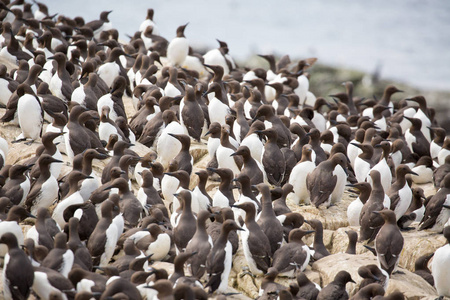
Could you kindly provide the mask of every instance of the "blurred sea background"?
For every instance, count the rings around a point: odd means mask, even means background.
[[[305,1],[289,0],[266,1],[256,0],[222,0],[218,1],[194,0],[184,1],[166,0],[162,1],[136,0],[127,1],[119,0],[43,0],[48,6],[51,14],[57,13],[71,17],[82,16],[86,22],[99,18],[100,13],[105,10],[113,10],[109,17],[114,27],[119,30],[121,40],[126,42],[139,28],[140,23],[145,19],[148,7],[155,8],[154,19],[162,36],[169,40],[174,38],[177,26],[190,22],[184,33],[194,49],[217,48],[216,38],[227,42],[232,56],[245,67],[264,63],[263,59],[255,58],[254,54],[274,54],[280,56],[289,54],[292,61],[309,57],[317,57],[319,66],[326,66],[337,80],[361,80],[363,86],[361,91],[381,95],[375,81],[381,80],[381,93],[387,81],[410,86],[401,97],[413,96],[419,93],[425,94],[430,101],[445,111],[450,109],[450,0],[389,0],[367,1],[343,0],[338,1],[328,0]],[[321,82],[317,79],[312,68],[311,89],[314,93],[315,84],[320,90]],[[324,88],[324,93],[333,91]]]

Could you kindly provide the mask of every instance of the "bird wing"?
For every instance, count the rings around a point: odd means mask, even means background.
[[[306,258],[306,254],[305,252],[300,245],[296,244],[297,245],[291,245],[295,247],[291,250],[293,251],[285,252],[284,253],[285,256],[289,257],[289,260],[284,260],[282,256],[281,258],[278,251],[274,253],[273,259],[272,266],[276,267],[279,271],[279,273],[282,273],[287,272],[295,268],[296,268],[300,269],[303,264],[304,263]]]
[[[396,207],[400,201],[400,197],[398,191],[397,191],[393,193],[389,195],[388,195],[391,200],[391,204],[390,208],[391,210],[395,210]]]
[[[261,270],[265,273],[270,266],[270,259],[271,255],[270,251],[270,245],[269,241],[265,235],[263,236],[267,239],[264,247],[260,247],[256,246],[260,243],[252,243],[252,238],[260,240],[258,236],[255,236],[251,233],[250,232],[248,243],[250,252],[256,264],[257,268]]]
[[[23,190],[20,185],[14,185],[16,186],[8,187],[9,188],[5,189],[4,188],[5,192],[2,196],[8,197],[12,203],[17,204],[19,204],[19,202],[22,198],[23,194]]]
[[[289,247],[289,244],[286,244],[274,253],[273,257],[272,266],[274,267],[281,273],[285,272],[291,269],[290,267],[294,267],[290,265],[290,261],[294,259],[294,255],[295,249],[290,249],[293,247]],[[279,251],[280,249],[284,249],[283,251]],[[288,258],[290,259],[285,259]]]
[[[34,184],[26,198],[25,203],[27,210],[30,210],[33,205],[34,205],[35,201],[39,196],[41,194],[41,190],[40,188],[36,188],[36,184],[35,186]]]
[[[394,269],[397,262],[400,254],[403,248],[403,239],[401,234],[398,230],[392,234],[387,235],[385,231],[383,235],[377,235],[376,245],[376,249],[378,258],[380,262],[380,266],[389,273]],[[379,239],[378,237],[384,237],[383,239]]]
[[[430,156],[430,152],[429,150],[430,146],[428,142],[428,144],[418,143],[412,143],[412,146],[413,152],[418,154],[421,156]]]
[[[321,290],[323,291],[319,292],[317,300],[318,299],[348,299],[348,294],[346,298],[343,294],[347,294],[345,288],[342,288],[332,282],[323,289]],[[320,296],[325,294],[329,296],[330,297],[324,298]]]
[[[90,144],[90,139],[88,135],[84,130],[82,127],[75,135],[74,130],[70,130],[71,128],[69,127],[69,140],[70,146],[75,155],[81,153],[92,146]]]
[[[334,189],[337,181],[337,176],[334,175],[330,176],[321,170],[316,168],[318,176],[314,177],[314,171],[307,175],[307,186],[311,196],[311,200],[315,205],[317,207],[321,205],[322,203],[326,202]],[[325,180],[321,180],[322,178],[326,178]],[[320,178],[315,180],[313,178]]]
[[[270,157],[267,155],[263,155],[262,162],[263,165],[270,183],[274,183],[278,185],[281,183],[285,170],[286,167],[284,157],[281,151],[279,153],[283,159],[277,159],[271,156]],[[276,170],[272,173],[269,173],[268,170]],[[264,151],[265,153],[268,151]]]
[[[184,125],[185,125],[188,131],[189,135],[199,141],[201,136],[202,131],[204,122],[204,118],[203,113],[200,107],[199,106],[198,113],[196,114],[188,114],[185,109],[181,112]],[[189,125],[193,123],[193,126]],[[184,108],[187,108],[186,105]]]
[[[26,255],[21,249],[15,249],[11,252],[10,250],[10,258],[8,263],[8,267],[4,275],[6,278],[4,277],[5,283],[9,283],[9,288],[12,295],[12,299],[27,299],[32,285],[33,284],[34,274],[33,268]],[[21,270],[21,272],[17,272],[17,270]],[[26,285],[23,284],[25,281]]]
[[[225,268],[224,264],[226,253],[225,249],[213,249],[207,259],[206,267],[209,275],[209,279],[205,287],[211,287],[211,290],[217,290],[221,282],[221,276]]]
[[[445,198],[437,196],[439,192],[434,196],[432,198],[426,207],[423,219],[421,221],[420,230],[427,229],[433,227],[436,222],[437,218],[439,215],[443,205],[445,201]]]

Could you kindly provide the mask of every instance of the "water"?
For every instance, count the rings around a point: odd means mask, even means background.
[[[170,40],[175,34],[176,28],[180,25],[190,22],[185,32],[192,45],[212,47],[217,47],[216,38],[226,41],[233,56],[241,60],[248,58],[251,54],[289,54],[291,59],[315,56],[322,63],[370,72],[379,69],[382,78],[402,81],[421,88],[431,90],[450,90],[450,0],[389,0],[367,1],[343,0],[339,1],[327,0],[306,1],[288,0],[267,1],[255,0],[233,0],[211,1],[202,0],[180,1],[171,0],[157,1],[88,0],[55,1],[45,0],[51,13],[59,13],[70,17],[83,16],[87,22],[97,18],[102,10],[111,10],[110,19],[114,27],[118,29],[123,40],[128,41],[126,34],[131,35],[138,29],[140,24],[145,18],[147,8],[151,7],[155,9],[155,21],[158,25],[163,36]]]

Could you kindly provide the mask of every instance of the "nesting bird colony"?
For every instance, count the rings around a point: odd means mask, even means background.
[[[353,82],[344,82],[341,93],[333,95],[329,101],[309,91],[309,78],[313,78],[315,58],[291,62],[288,56],[259,55],[269,62],[270,69],[237,67],[225,42],[202,56],[191,49],[184,33],[187,25],[179,26],[173,39],[161,37],[151,9],[135,35],[126,43],[118,41],[118,32],[108,19],[109,12],[102,12],[98,20],[87,22],[81,17],[51,16],[44,3],[1,0],[0,96],[1,114],[0,151],[0,253],[3,266],[3,295],[5,299],[201,299],[213,298],[310,299],[429,299],[450,295],[450,139],[434,118],[434,110],[421,95],[392,101],[401,91],[391,84],[379,100],[353,95]]]

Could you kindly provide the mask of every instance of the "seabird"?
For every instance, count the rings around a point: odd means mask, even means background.
[[[384,220],[384,224],[379,231],[375,239],[375,248],[377,252],[377,258],[379,263],[379,267],[384,270],[390,275],[396,270],[398,263],[400,259],[400,255],[403,248],[404,239],[396,223],[396,216],[394,212],[390,210],[374,211],[374,213],[382,216]]]

